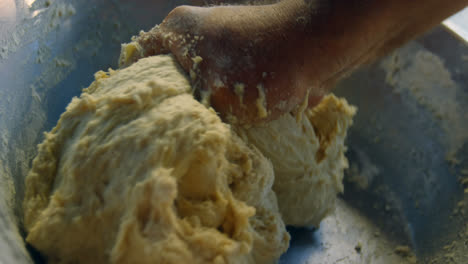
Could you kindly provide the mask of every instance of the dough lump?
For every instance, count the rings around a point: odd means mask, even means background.
[[[170,55],[145,58],[122,70],[97,73],[95,82],[78,98],[74,98],[52,131],[45,134],[45,140],[38,146],[38,154],[26,179],[26,191],[24,203],[25,225],[28,232],[26,240],[48,258],[48,263],[272,263],[288,248],[289,237],[279,212],[275,194],[272,190],[274,176],[272,164],[253,146],[245,143],[210,109],[197,102],[190,93],[189,81]]]
[[[286,225],[301,226],[308,226],[312,225],[318,227],[321,220],[334,210],[337,193],[344,191],[342,182],[344,169],[348,167],[348,162],[344,154],[346,150],[345,141],[347,130],[352,123],[352,118],[356,112],[356,108],[348,104],[345,99],[340,99],[333,95],[326,95],[317,107],[298,112],[296,115],[290,114],[283,115],[278,119],[265,124],[247,128],[237,128],[238,133],[248,142],[254,144],[273,164],[275,175],[275,180],[273,188],[276,193],[281,214]]]

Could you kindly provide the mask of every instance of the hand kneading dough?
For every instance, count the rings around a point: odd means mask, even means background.
[[[27,241],[47,257],[50,263],[272,263],[288,248],[289,237],[279,213],[275,194],[272,190],[274,178],[272,165],[255,147],[247,145],[222,122],[215,113],[193,99],[189,83],[171,56],[156,56],[140,60],[128,68],[107,73],[98,72],[94,83],[78,98],[74,98],[52,131],[46,134],[26,181],[26,192],[24,204],[25,226],[28,232]]]
[[[238,132],[245,140],[255,145],[273,164],[275,175],[274,189],[278,199],[278,204],[285,224],[297,226],[308,226],[312,225],[318,227],[321,220],[335,208],[335,201],[338,193],[343,191],[342,181],[343,177],[343,170],[349,166],[344,154],[346,150],[344,143],[347,130],[352,123],[352,118],[356,112],[356,108],[347,104],[346,100],[337,98],[333,95],[327,95],[315,108],[300,112],[297,116],[289,115],[284,115],[278,119],[267,124],[252,127],[247,129],[237,128]]]
[[[214,112],[192,98],[190,85],[185,75],[171,56],[155,56],[140,60],[126,69],[97,73],[95,82],[78,98],[74,98],[54,129],[47,134],[26,180],[26,192],[24,204],[25,226],[28,232],[27,241],[44,254],[51,263],[273,263],[288,248],[289,238],[284,223],[298,226],[317,225],[333,209],[337,193],[343,190],[342,181],[343,169],[347,167],[344,142],[347,129],[351,124],[356,109],[332,95],[325,97],[316,108],[300,112],[295,116],[288,114],[267,124],[246,128],[230,126],[222,122]]]

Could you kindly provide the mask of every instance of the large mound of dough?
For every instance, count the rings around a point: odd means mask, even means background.
[[[56,127],[46,134],[26,181],[26,192],[24,204],[25,226],[28,232],[27,241],[46,256],[51,263],[272,263],[287,249],[289,237],[279,213],[275,194],[272,190],[274,178],[272,165],[255,147],[245,144],[214,112],[192,99],[189,82],[170,56],[156,56],[144,59],[123,70],[97,73],[95,82],[78,98],[74,98],[62,115]]]
[[[287,114],[272,122],[246,129],[238,128],[238,132],[245,140],[255,145],[273,164],[275,175],[274,189],[278,199],[278,204],[285,224],[297,226],[308,226],[312,225],[318,227],[321,220],[334,210],[337,194],[343,191],[343,170],[349,166],[344,154],[346,150],[344,143],[347,130],[352,123],[352,118],[357,110],[343,99],[339,99],[333,95],[327,95],[316,108],[298,112],[295,116]]]

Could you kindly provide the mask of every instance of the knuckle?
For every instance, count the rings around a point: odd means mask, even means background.
[[[187,6],[179,6],[172,10],[163,22],[163,26],[172,30],[177,31],[188,31],[193,30],[197,26],[199,21],[199,17],[196,12],[195,7]]]

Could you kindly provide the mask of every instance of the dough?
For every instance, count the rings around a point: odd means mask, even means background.
[[[28,233],[26,240],[48,258],[50,263],[274,263],[288,247],[289,237],[282,218],[290,225],[318,225],[321,219],[333,209],[337,192],[342,191],[342,173],[346,165],[344,139],[355,109],[333,95],[327,96],[314,110],[301,110],[295,115],[287,115],[267,124],[250,128],[232,127],[222,122],[213,110],[194,100],[188,79],[170,55],[144,58],[124,69],[97,73],[96,79],[79,98],[74,98],[52,131],[46,134],[26,180],[26,191],[24,203],[25,226]]]
[[[324,97],[320,104],[312,109],[307,109],[308,101],[304,102],[295,113],[284,115],[278,119],[261,125],[246,128],[237,125],[233,122],[233,129],[242,137],[244,141],[256,146],[273,164],[275,176],[274,190],[278,198],[279,207],[285,224],[296,226],[319,226],[321,220],[334,210],[337,194],[344,191],[342,182],[344,169],[348,168],[348,162],[344,154],[346,150],[344,142],[348,128],[352,125],[352,119],[356,112],[357,108],[349,105],[345,99],[340,99],[332,94]],[[151,31],[147,33],[141,32],[139,37],[134,37],[130,43],[123,44],[118,64],[123,67],[130,65],[135,61],[149,53],[138,42],[151,42],[152,35]],[[265,97],[263,88],[260,84],[257,88],[259,92],[257,107],[259,116],[265,115],[264,101]],[[234,86],[235,93],[242,99],[244,85],[237,82]]]
[[[238,133],[247,141],[255,145],[273,164],[275,175],[274,189],[278,199],[278,204],[285,224],[297,226],[308,226],[312,225],[318,227],[321,220],[334,210],[337,194],[343,191],[343,170],[349,166],[344,154],[346,150],[344,143],[347,130],[352,123],[352,118],[357,110],[343,99],[339,99],[333,95],[327,95],[316,108],[300,111],[295,115],[290,114],[284,115],[277,120],[261,125],[248,128],[237,128]]]
[[[279,213],[275,194],[272,190],[274,176],[271,163],[253,146],[246,144],[221,121],[212,109],[207,108],[192,98],[188,81],[171,56],[156,56],[140,60],[126,69],[97,73],[95,82],[78,98],[74,98],[52,131],[46,134],[44,142],[39,145],[39,152],[27,177],[24,207],[27,242],[47,256],[49,263],[272,263],[288,248],[289,237]]]

